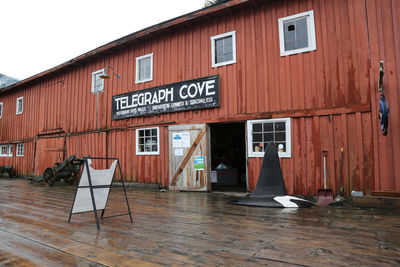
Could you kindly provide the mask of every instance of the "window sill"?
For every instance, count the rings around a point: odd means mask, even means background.
[[[309,52],[314,51],[317,49],[313,47],[307,47],[309,48],[305,48],[293,50],[285,51],[281,52],[281,57],[297,54]]]
[[[152,77],[151,79],[142,80],[138,81],[135,81],[135,84],[138,84],[148,82],[153,81]]]
[[[262,158],[264,157],[265,152],[250,152],[249,155],[249,157],[253,157],[253,158],[257,157]],[[280,158],[291,158],[291,153],[289,152],[278,152],[279,159]]]
[[[214,64],[213,62],[212,67],[213,68],[215,68],[223,66],[235,64],[236,62],[236,60],[230,60],[232,61],[228,61],[220,63]]]
[[[145,156],[146,155],[160,155],[160,153],[158,152],[136,152],[136,155],[144,156],[143,155]]]

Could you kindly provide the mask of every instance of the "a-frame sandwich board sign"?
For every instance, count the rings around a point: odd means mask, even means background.
[[[69,224],[70,222],[72,214],[84,213],[93,211],[96,222],[97,229],[100,230],[99,220],[97,211],[102,211],[101,215],[101,219],[127,215],[129,215],[131,223],[133,222],[128,200],[120,163],[118,158],[84,157],[84,165],[71,209],[68,221]],[[104,214],[112,185],[117,165],[121,176],[122,185],[128,211],[128,213],[120,214],[104,217]],[[104,160],[107,162],[112,161],[110,168],[106,169],[97,170],[91,167],[92,160]]]

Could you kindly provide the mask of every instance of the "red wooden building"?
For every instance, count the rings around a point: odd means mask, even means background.
[[[286,187],[289,194],[316,195],[319,188],[323,187],[323,151],[327,151],[327,186],[337,192],[339,175],[340,149],[344,148],[343,185],[346,196],[354,189],[369,194],[375,191],[400,191],[400,121],[399,117],[400,87],[400,3],[396,0],[292,0],[283,1],[234,0],[202,9],[142,30],[102,46],[51,69],[0,90],[0,165],[13,165],[19,175],[39,175],[47,168],[71,155],[120,158],[125,179],[129,182],[155,184],[174,189],[212,190],[216,187],[235,186],[252,191],[257,181],[265,144],[272,140],[281,145],[279,151]],[[388,135],[382,136],[378,119],[378,85],[380,60],[385,62],[383,82],[390,110]],[[103,80],[100,76],[107,72],[112,78]],[[227,169],[214,172],[223,163]]]

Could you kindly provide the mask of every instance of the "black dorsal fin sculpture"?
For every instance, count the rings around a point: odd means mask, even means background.
[[[257,184],[253,193],[248,197],[229,202],[229,203],[233,204],[254,206],[273,207],[278,207],[282,208],[287,207],[295,208],[300,207],[309,207],[313,205],[312,202],[295,197],[287,195],[283,178],[276,144],[270,141],[266,148]]]
[[[252,196],[281,196],[286,195],[286,191],[281,170],[280,165],[276,143],[271,142],[267,145],[260,172],[257,184]]]

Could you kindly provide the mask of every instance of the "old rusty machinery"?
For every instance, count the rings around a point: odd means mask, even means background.
[[[83,159],[78,158],[74,155],[64,161],[55,163],[55,166],[46,169],[43,174],[43,181],[45,184],[50,186],[54,184],[55,181],[64,180],[64,182],[71,185],[77,182],[80,171],[80,168],[83,163]]]

